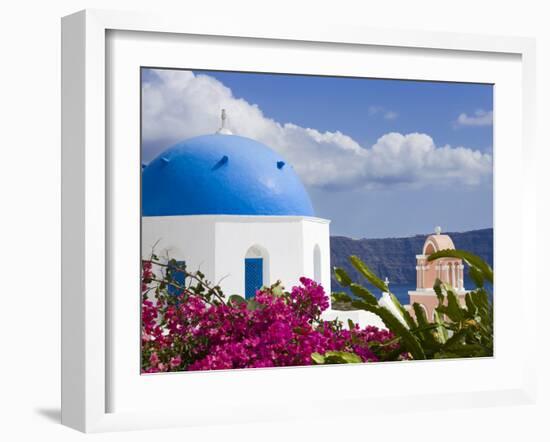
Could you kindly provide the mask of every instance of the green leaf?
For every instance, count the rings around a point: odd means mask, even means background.
[[[437,297],[440,305],[443,304],[444,300],[444,297],[442,289],[443,284],[441,280],[438,277],[435,281],[435,282],[433,287]]]
[[[369,267],[358,257],[353,255],[349,258],[352,264],[371,284],[384,292],[389,292],[387,285],[371,271]]]
[[[347,273],[343,268],[335,267],[334,270],[335,278],[340,285],[344,287],[346,287],[350,285],[352,281],[348,274]]]
[[[437,326],[436,331],[436,336],[439,342],[443,344],[448,340],[448,332],[445,326],[444,326],[442,317],[440,313],[436,310],[434,312],[434,322]]]
[[[419,326],[416,330],[411,330],[414,335],[419,335],[422,340],[421,343],[425,352],[429,349],[434,352],[438,351],[442,343],[436,339],[433,333],[438,327],[437,324],[431,324],[428,320],[424,309],[419,303],[413,303],[413,307],[415,314]]]
[[[475,267],[483,276],[487,281],[493,284],[493,271],[491,267],[484,261],[479,257],[469,252],[462,250],[458,250],[446,249],[432,254],[428,257],[428,261],[432,261],[441,258],[458,258],[462,259],[471,267]]]
[[[270,288],[271,292],[273,295],[278,297],[283,296],[284,292],[284,288],[280,282],[279,280],[276,284],[273,284]]]
[[[416,337],[407,329],[407,327],[386,308],[378,305],[377,306],[369,304],[363,301],[353,301],[352,305],[357,308],[372,312],[380,317],[388,329],[401,338],[403,342],[404,347],[410,352],[414,359],[426,359],[425,353]]]
[[[331,294],[331,298],[332,302],[344,302],[348,303],[353,302],[351,298],[347,293],[343,292],[334,292]]]
[[[228,297],[228,303],[241,304],[246,304],[247,302],[242,296],[235,294]]]
[[[405,321],[410,329],[416,328],[417,324],[413,318],[410,314],[408,310],[404,307],[393,293],[390,292],[389,295],[391,300],[394,305],[401,313]]]
[[[465,358],[466,357],[475,357],[488,356],[492,353],[482,346],[478,344],[464,344],[459,346],[454,346],[450,351],[457,357]]]
[[[254,311],[262,308],[263,307],[262,304],[261,304],[253,298],[246,300],[247,304],[247,309],[251,311]]]
[[[326,363],[361,363],[362,361],[360,357],[354,353],[350,352],[338,351],[327,351],[324,356]]]
[[[483,283],[484,279],[483,277],[483,273],[475,267],[470,267],[469,270],[469,275],[472,280],[478,288],[482,288],[484,284]]]
[[[478,310],[474,302],[473,301],[471,293],[467,293],[465,297],[465,300],[468,312],[472,317],[476,315]]]
[[[403,352],[404,354],[403,348],[400,346],[395,349],[387,353],[381,355],[381,359],[380,359],[382,362],[387,361],[396,361]]]
[[[461,322],[464,318],[464,312],[460,306],[459,300],[456,294],[452,290],[447,292],[447,310],[446,314],[452,321]]]
[[[484,290],[476,290],[469,293],[473,302],[480,310],[488,310],[490,306],[488,296],[486,291]]]
[[[443,347],[444,350],[449,350],[454,351],[454,348],[459,347],[464,344],[463,342],[469,330],[465,329],[461,329],[450,337]]]
[[[325,363],[325,357],[322,355],[316,352],[315,352],[311,354],[311,357],[315,364],[321,365]]]
[[[431,326],[426,316],[426,314],[424,308],[422,308],[420,304],[416,302],[413,302],[413,307],[418,325],[420,327],[427,327]]]
[[[368,303],[373,304],[377,304],[378,302],[375,296],[366,288],[360,285],[355,283],[351,283],[350,286],[352,293],[361,299]]]

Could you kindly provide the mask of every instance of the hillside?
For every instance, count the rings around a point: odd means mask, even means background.
[[[358,255],[378,275],[383,278],[387,276],[392,283],[399,284],[414,283],[416,279],[415,262],[415,256],[421,253],[423,245],[427,235],[417,235],[412,237],[400,238],[368,239],[361,239],[357,240],[346,237],[336,236],[331,237],[331,266],[342,267],[348,271],[353,278],[360,278],[350,264],[348,259],[349,255]],[[466,250],[480,256],[492,265],[493,261],[493,228],[462,232],[449,232],[456,248]],[[333,288],[338,288],[337,284],[333,279],[332,284]]]

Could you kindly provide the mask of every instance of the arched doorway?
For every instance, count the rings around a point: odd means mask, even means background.
[[[258,245],[255,245],[250,247],[246,253],[244,261],[245,296],[246,300],[255,296],[257,290],[263,286],[269,284],[269,274],[268,270],[269,262],[269,257],[266,249]]]
[[[318,283],[321,283],[321,252],[320,247],[317,243],[314,247],[313,252],[314,275],[313,280]]]

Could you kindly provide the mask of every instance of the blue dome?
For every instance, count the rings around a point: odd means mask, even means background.
[[[142,216],[198,215],[211,214],[244,215],[287,215],[314,216],[313,208],[307,192],[291,166],[275,152],[263,144],[248,138],[232,135],[215,134],[196,137],[176,144],[162,153],[142,170]]]

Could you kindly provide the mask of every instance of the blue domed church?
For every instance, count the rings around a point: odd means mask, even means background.
[[[234,135],[225,126],[225,114],[222,110],[222,127],[214,134],[200,136],[182,141],[167,149],[142,169],[142,256],[149,257],[153,249],[160,258],[173,259],[183,263],[191,270],[201,270],[209,280],[219,283],[227,295],[236,294],[251,298],[260,287],[269,285],[280,279],[287,288],[296,284],[300,276],[307,276],[323,284],[330,294],[330,265],[329,220],[316,217],[310,198],[291,164],[270,148],[252,139]]]

